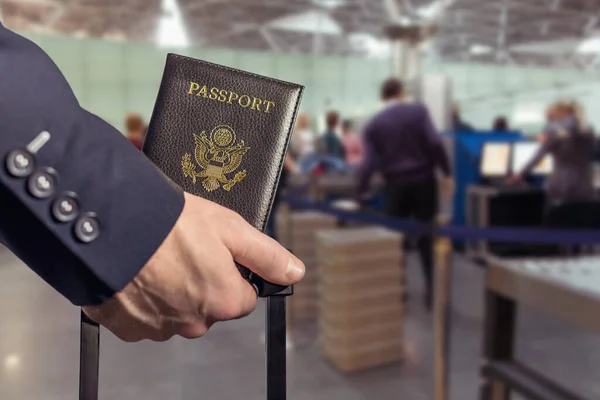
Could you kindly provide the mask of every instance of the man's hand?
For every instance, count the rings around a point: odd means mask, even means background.
[[[441,188],[442,194],[445,198],[450,199],[454,196],[455,186],[453,178],[450,176],[448,176],[441,179]]]
[[[304,264],[273,240],[252,227],[238,214],[207,200],[185,193],[185,206],[176,224],[159,248],[140,272],[126,287],[103,305],[96,307],[84,307],[84,312],[91,318],[111,331],[122,340],[132,342],[147,339],[164,342],[176,334],[190,339],[203,336],[214,322],[241,318],[251,313],[256,306],[257,296],[253,287],[242,278],[235,265],[234,260],[270,282],[285,285],[297,283],[304,275]]]

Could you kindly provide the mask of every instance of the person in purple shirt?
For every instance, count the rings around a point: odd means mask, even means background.
[[[364,160],[359,170],[358,193],[360,198],[366,194],[371,177],[376,170],[381,173],[385,183],[384,197],[386,213],[391,216],[399,218],[411,218],[428,223],[433,223],[437,213],[438,203],[438,185],[435,172],[439,168],[445,177],[442,188],[449,195],[452,191],[451,166],[440,137],[433,124],[426,107],[422,104],[403,102],[403,86],[400,80],[390,78],[383,83],[381,91],[382,100],[386,103],[385,108],[368,123],[364,130]],[[430,310],[432,302],[433,274],[433,246],[431,236],[419,237],[418,245],[425,282],[425,305]]]

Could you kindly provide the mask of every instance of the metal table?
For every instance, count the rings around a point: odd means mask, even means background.
[[[505,400],[510,398],[511,391],[518,392],[530,399],[541,400],[555,399],[568,400],[581,400],[582,398],[561,387],[515,359],[514,350],[515,323],[518,304],[526,305],[569,323],[589,332],[600,333],[600,256],[590,256],[582,258],[490,260],[486,274],[485,310],[483,361],[481,371],[483,382],[480,391],[480,400]]]

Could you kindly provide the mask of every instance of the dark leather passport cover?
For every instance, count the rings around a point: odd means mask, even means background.
[[[187,192],[203,197],[235,211],[256,228],[263,231],[269,216],[297,113],[303,90],[302,86],[183,56],[168,54],[165,68],[153,113],[143,147],[143,151],[165,175]],[[243,276],[259,286],[250,276],[248,270],[242,267],[240,271]],[[277,289],[260,289],[259,293]]]
[[[271,208],[303,90],[302,86],[183,56],[168,54],[161,84],[143,148],[144,153],[172,180],[186,191],[202,197],[234,210],[257,229],[263,231]]]

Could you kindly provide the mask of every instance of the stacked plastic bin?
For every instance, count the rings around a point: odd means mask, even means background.
[[[338,229],[317,232],[317,258],[319,298],[319,335],[324,356],[341,371],[350,372],[383,365],[401,360],[403,355],[403,337],[402,270],[403,266],[402,235],[382,228],[367,228]]]
[[[300,259],[305,263],[306,269],[305,278],[294,287],[294,295],[288,298],[287,302],[289,319],[293,320],[314,319],[318,314],[318,294],[317,287],[318,279],[316,265],[316,233],[320,230],[329,230],[336,227],[336,219],[323,213],[309,212],[298,212],[282,213],[277,220],[278,238],[283,245],[291,250]]]

